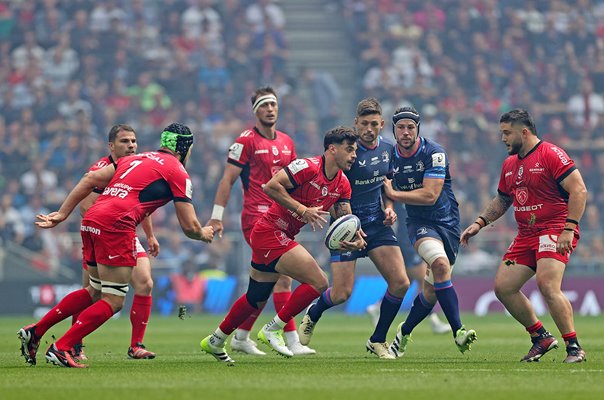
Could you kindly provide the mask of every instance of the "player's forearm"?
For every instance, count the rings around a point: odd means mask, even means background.
[[[282,206],[286,208],[291,211],[295,212],[300,206],[304,206],[300,202],[292,198],[289,194],[284,186],[278,183],[273,183],[272,180],[264,186],[263,191],[273,200]]]
[[[86,174],[78,183],[74,188],[68,195],[62,204],[58,212],[63,215],[68,216],[72,213],[75,207],[85,198],[90,194],[96,185],[93,179],[90,178],[89,174]]]
[[[485,226],[495,221],[501,217],[509,208],[513,202],[512,198],[507,196],[502,196],[501,194],[497,194],[480,214],[486,221],[483,221]]]
[[[587,197],[587,190],[583,189],[578,191],[569,193],[568,206],[568,213],[567,218],[571,220],[579,222],[585,210],[586,203]]]
[[[152,222],[151,216],[147,216],[142,220],[141,224],[142,228],[146,235],[147,239],[154,237],[153,227]]]
[[[411,205],[428,206],[434,205],[438,199],[439,196],[434,194],[432,191],[422,188],[414,190],[408,191],[394,191],[391,196],[389,196],[392,200],[402,202],[402,203]]]
[[[232,189],[233,183],[224,176],[220,181],[215,195],[214,204],[225,207],[228,203]]]

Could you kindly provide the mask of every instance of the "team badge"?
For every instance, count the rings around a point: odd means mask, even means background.
[[[520,187],[522,188],[517,188],[515,192],[516,198],[518,202],[520,205],[524,205],[526,202],[528,198],[528,189],[525,187]]]
[[[278,156],[279,155],[279,151],[277,147],[276,146],[272,146],[272,152],[274,156]]]
[[[425,170],[425,168],[424,164],[421,160],[417,162],[416,166],[416,170],[417,172],[421,172]]]
[[[387,163],[387,161],[388,163],[390,159],[389,157],[389,153],[386,151],[384,151],[381,156],[382,156],[382,161]]]
[[[327,196],[328,192],[328,188],[324,186],[325,187],[322,187],[321,193],[323,197]]]
[[[523,167],[522,164],[518,170],[518,173],[517,180],[521,180],[523,173]]]

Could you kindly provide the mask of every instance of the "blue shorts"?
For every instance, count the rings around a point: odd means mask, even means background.
[[[366,235],[365,240],[367,244],[366,248],[362,250],[342,252],[336,251],[330,251],[331,255],[330,262],[339,262],[352,261],[361,258],[366,257],[369,251],[380,246],[398,246],[398,241],[393,229],[389,226],[385,226],[381,220],[377,220],[361,226]]]
[[[454,265],[459,250],[460,238],[460,232],[459,227],[452,228],[436,224],[435,223],[423,220],[418,220],[407,218],[407,230],[410,240],[413,245],[420,239],[426,237],[430,237],[442,241],[448,258],[451,265]]]

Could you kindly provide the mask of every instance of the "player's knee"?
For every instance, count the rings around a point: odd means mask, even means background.
[[[431,266],[432,275],[433,275],[435,282],[450,279],[451,269],[447,259],[442,257],[435,260]]]
[[[154,285],[153,281],[150,277],[147,279],[136,282],[133,281],[133,285],[135,290],[135,294],[140,295],[147,296],[151,295]]]
[[[329,283],[328,279],[326,275],[323,271],[319,269],[320,274],[314,274],[317,276],[313,276],[307,283],[314,287],[318,292],[323,293],[329,287]]]
[[[559,285],[550,281],[543,280],[537,279],[537,286],[541,294],[546,302],[550,299],[556,298],[561,292]]]
[[[388,283],[388,291],[392,294],[396,296],[403,297],[409,288],[410,286],[410,280],[405,276],[399,278]]]
[[[282,292],[287,292],[291,291],[292,280],[293,279],[285,275],[281,275],[279,279],[276,283],[274,287],[273,291],[277,293]]]
[[[275,282],[259,282],[250,277],[248,287],[246,294],[246,299],[251,306],[257,309],[268,300],[273,289],[275,285]]]
[[[352,291],[352,287],[337,287],[333,286],[330,293],[330,298],[333,303],[336,304],[340,304],[346,301],[351,297]]]
[[[503,302],[507,297],[514,293],[514,291],[507,285],[501,283],[495,282],[494,291],[496,296],[499,300]]]

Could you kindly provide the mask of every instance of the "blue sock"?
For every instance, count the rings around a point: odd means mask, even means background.
[[[373,334],[370,339],[371,342],[376,343],[381,343],[385,342],[388,331],[401,306],[403,299],[394,296],[387,291],[386,292],[381,302],[380,311],[380,316]]]
[[[316,323],[322,316],[323,312],[336,305],[332,301],[330,295],[332,287],[329,287],[319,298],[316,304],[309,309],[308,314],[312,321]]]
[[[415,327],[422,321],[432,312],[434,305],[429,303],[425,298],[422,291],[415,299],[412,306],[408,316],[402,326],[401,330],[403,335],[410,334]]]
[[[434,284],[435,293],[439,303],[452,329],[453,335],[454,336],[459,328],[462,326],[459,311],[458,297],[451,281],[451,280]]]

